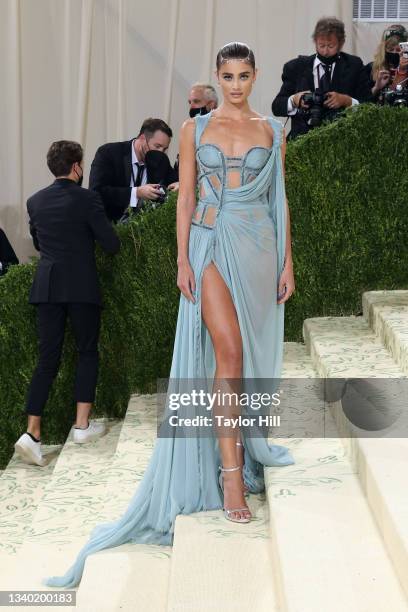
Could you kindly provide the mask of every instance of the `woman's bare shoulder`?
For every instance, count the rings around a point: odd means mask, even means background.
[[[182,125],[181,127],[181,131],[185,132],[189,132],[194,131],[195,125],[195,120],[192,118],[188,118],[190,119],[185,120]]]
[[[254,112],[254,114],[251,118],[254,122],[268,130],[270,130],[271,121],[270,123],[270,121],[271,117],[263,115],[259,113]]]
[[[180,140],[187,141],[192,140],[194,139],[195,127],[195,123],[194,119],[190,118],[186,120],[185,120],[182,125],[180,129]]]
[[[251,114],[250,119],[257,121],[263,122],[267,122],[269,118],[266,116],[261,114],[256,111],[252,111],[252,116]]]
[[[254,113],[253,117],[251,117],[256,123],[272,141],[273,143],[274,134],[274,130],[271,124],[270,117],[263,115],[259,114],[261,113],[254,112]]]

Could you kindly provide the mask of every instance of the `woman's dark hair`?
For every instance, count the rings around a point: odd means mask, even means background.
[[[217,71],[219,71],[223,63],[229,60],[239,60],[244,61],[250,64],[255,71],[255,59],[253,51],[245,43],[237,42],[232,42],[225,45],[219,50],[217,54],[216,63]]]
[[[324,17],[319,20],[316,25],[312,37],[315,42],[317,37],[321,35],[326,36],[335,35],[339,43],[343,43],[345,40],[345,27],[343,22],[335,17]]]
[[[79,143],[71,141],[62,140],[52,143],[47,153],[47,165],[53,175],[57,177],[62,176],[66,176],[70,174],[73,163],[81,163],[83,158],[83,149]]]

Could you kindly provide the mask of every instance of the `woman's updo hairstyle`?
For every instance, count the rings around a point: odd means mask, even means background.
[[[245,62],[250,64],[255,72],[255,59],[253,51],[245,43],[237,42],[232,42],[225,45],[218,51],[216,61],[217,73],[223,64],[229,61],[233,60],[237,60]]]

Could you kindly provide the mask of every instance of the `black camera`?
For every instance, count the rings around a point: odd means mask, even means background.
[[[307,117],[307,124],[312,127],[317,127],[321,125],[323,120],[327,117],[327,110],[324,106],[324,102],[327,98],[327,94],[318,89],[317,89],[312,93],[306,93],[301,96],[300,101],[307,105],[310,108],[304,108],[300,107],[300,112]]]
[[[379,99],[380,103],[394,107],[408,107],[408,88],[404,88],[401,84],[398,84],[395,90],[391,89],[387,89],[382,92]]]
[[[165,202],[167,195],[167,188],[164,184],[160,183],[159,190],[160,194],[154,202],[158,204],[162,204]]]

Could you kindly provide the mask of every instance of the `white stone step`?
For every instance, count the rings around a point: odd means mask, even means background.
[[[394,612],[407,612],[408,605],[404,594],[365,499],[357,478],[347,458],[340,440],[335,438],[305,439],[294,439],[286,442],[292,449],[297,464],[283,468],[266,468],[265,473],[273,547],[273,566],[277,575],[278,601],[285,612],[314,612],[319,609],[332,612],[379,612],[390,609]]]
[[[242,525],[226,521],[221,510],[197,513],[189,516],[178,516],[176,520],[171,569],[167,612],[182,612],[186,611],[202,612],[223,610],[223,612],[244,611],[262,612],[279,610],[276,598],[274,577],[276,569],[272,562],[272,543],[270,538],[268,510],[265,495],[250,495],[248,503],[254,517],[250,523]],[[304,347],[296,343],[285,343],[283,377],[314,378],[316,374]]]
[[[328,317],[305,319],[303,326],[303,335],[306,346],[310,353],[313,365],[321,377],[367,377],[390,378],[403,376],[403,372],[394,361],[389,353],[362,317],[348,316],[350,317]]]
[[[0,554],[5,559],[10,555],[15,555],[24,541],[45,489],[51,477],[62,447],[61,445],[47,446],[43,445],[42,452],[47,462],[44,467],[26,464],[15,453],[10,460],[6,468],[2,473],[0,479]]]
[[[345,416],[340,403],[338,402],[330,408],[342,437],[342,442],[359,477],[360,482],[396,572],[408,597],[408,494],[401,481],[408,468],[408,442],[406,437],[399,437],[406,428],[406,423],[400,425],[398,421],[387,430],[376,432],[365,432],[351,424]],[[405,375],[365,321],[359,317],[330,318],[305,320],[304,333],[312,355],[312,360],[320,376],[331,377],[354,377],[399,378]]]
[[[77,605],[74,612],[110,612],[118,610],[122,612],[135,612],[135,610],[149,610],[149,612],[164,612],[166,608],[170,565],[170,557],[166,547],[161,547],[165,550],[157,550],[159,547],[139,544],[126,544],[119,547],[111,549],[89,556],[86,562],[84,575],[77,591]]]
[[[270,523],[274,546],[273,557],[278,587],[277,596],[282,610],[307,612],[316,610],[374,612],[382,610],[389,604],[393,610],[407,610],[406,602],[358,481],[355,472],[347,457],[343,446],[337,437],[279,440],[292,449],[297,464],[283,468],[265,468],[265,480],[269,505]],[[316,377],[317,373],[304,346],[297,344],[286,344],[283,376],[296,378]],[[305,415],[311,412],[314,406],[305,403],[303,407]],[[313,395],[305,392],[303,402],[313,402]],[[335,436],[335,426],[326,428]]]
[[[160,612],[166,609],[171,556],[171,546],[135,544],[127,544],[117,548],[104,550],[87,558],[82,579],[77,592],[77,612],[86,612],[120,610],[124,612],[132,612],[136,609]],[[100,512],[98,522],[114,521],[124,513],[137,488],[150,458],[156,438],[156,395],[145,396],[133,396],[130,402],[117,446],[117,450],[108,471],[108,480],[105,492],[103,507]]]
[[[402,290],[395,291],[377,291],[367,292],[363,294],[363,312],[366,320],[370,325],[375,333],[390,352],[395,361],[406,375],[408,374],[408,291]]]
[[[317,375],[316,371],[313,366],[310,356],[304,345],[300,343],[292,342],[284,342],[284,350],[282,372],[282,378],[315,378]]]
[[[270,551],[271,543],[268,531],[268,518],[264,495],[251,495],[248,504],[254,517],[249,524],[238,524],[226,520],[221,510],[196,513],[188,516],[178,516],[176,520],[168,601],[167,612],[206,612],[210,610],[228,612],[246,612],[250,609],[254,612],[278,612],[273,576],[274,572]]]
[[[44,577],[66,571],[67,565],[85,541],[91,529],[98,521],[102,506],[107,478],[107,469],[115,452],[122,421],[107,422],[108,434],[88,444],[80,445],[74,444],[69,436],[59,456],[51,476],[45,487],[39,504],[20,548],[0,574],[0,589],[47,590],[41,583]]]

